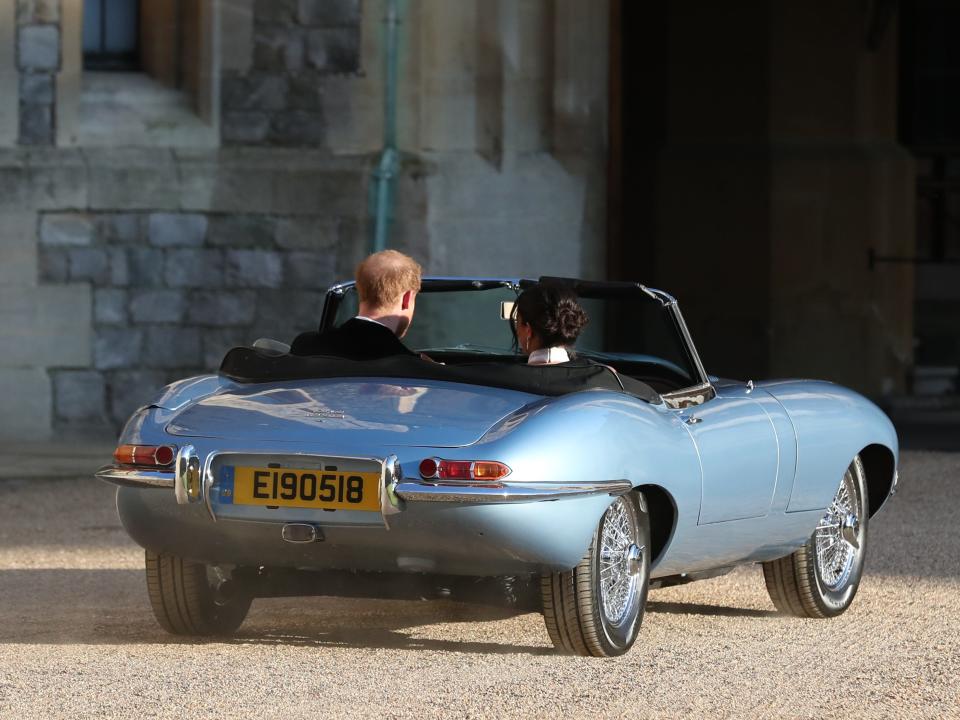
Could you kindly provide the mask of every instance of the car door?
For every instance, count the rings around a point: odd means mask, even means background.
[[[777,483],[780,455],[778,438],[773,423],[761,404],[751,397],[752,386],[736,384],[715,389],[716,394],[700,404],[678,409],[679,414],[699,451],[702,471],[702,493],[699,525],[766,516],[769,512]]]

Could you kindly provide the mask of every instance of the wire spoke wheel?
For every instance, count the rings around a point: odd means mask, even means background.
[[[650,526],[646,503],[642,494],[632,493],[614,499],[601,518],[588,552],[578,565],[570,571],[547,573],[542,576],[541,585],[545,623],[555,648],[570,653],[605,657],[623,654],[631,647],[637,636],[642,621],[649,583],[650,553]]]
[[[618,498],[605,515],[601,523],[600,538],[600,590],[604,613],[608,622],[615,625],[622,621],[636,592],[638,577],[637,572],[631,572],[631,558],[635,558],[637,553],[642,553],[646,549],[636,545],[635,541],[637,534],[635,514],[631,513],[624,498]]]
[[[861,527],[860,512],[857,501],[857,494],[852,473],[848,469],[833,501],[818,525],[813,537],[818,575],[826,588],[835,590],[843,586],[849,579],[857,560],[857,556],[863,547],[859,537]]]
[[[858,456],[846,470],[832,501],[819,521],[807,543],[790,556],[763,563],[764,575],[768,591],[776,607],[782,612],[802,617],[824,618],[839,615],[849,607],[858,589],[863,570],[867,539],[868,507],[865,472]]]

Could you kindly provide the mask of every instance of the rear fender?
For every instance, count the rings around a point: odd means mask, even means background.
[[[653,405],[620,393],[591,390],[532,405],[502,421],[466,452],[487,458],[502,460],[511,466],[513,479],[528,481],[628,480],[633,487],[647,493],[651,513],[655,565],[669,557],[671,541],[687,527],[696,527],[701,497],[701,470],[698,456],[690,436],[675,413],[663,405]],[[586,536],[581,540],[585,554],[591,538]]]

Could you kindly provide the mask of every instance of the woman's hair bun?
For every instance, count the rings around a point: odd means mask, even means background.
[[[549,283],[543,282],[525,290],[517,300],[517,309],[522,318],[531,325],[546,347],[561,345],[568,346],[574,343],[589,319],[572,288],[559,283]]]
[[[587,315],[575,297],[570,298],[561,297],[556,305],[551,329],[556,336],[566,345],[574,343],[587,322]]]

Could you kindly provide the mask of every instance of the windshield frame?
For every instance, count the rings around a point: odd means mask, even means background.
[[[696,376],[694,385],[669,394],[673,395],[693,389],[712,386],[676,299],[664,291],[647,287],[638,282],[618,281],[594,281],[544,276],[538,279],[524,278],[480,278],[437,276],[422,277],[420,293],[483,290],[505,287],[518,292],[539,282],[558,282],[570,285],[579,297],[600,299],[614,297],[643,297],[659,303],[669,315],[681,345]],[[331,329],[338,310],[347,292],[354,288],[355,282],[351,280],[335,284],[327,292],[319,326],[320,332]]]

